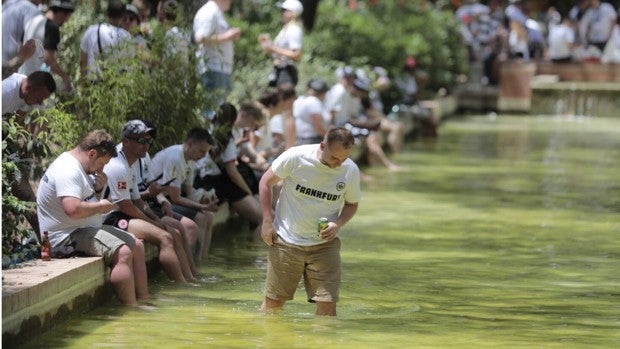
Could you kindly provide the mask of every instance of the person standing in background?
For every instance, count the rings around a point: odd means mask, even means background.
[[[43,14],[39,14],[30,20],[25,29],[24,40],[35,39],[41,41],[44,52],[43,59],[30,59],[23,64],[18,71],[20,74],[28,75],[34,71],[41,70],[43,64],[43,69],[48,70],[61,77],[64,86],[59,89],[69,93],[72,89],[72,84],[68,75],[65,71],[59,64],[56,58],[61,38],[60,35],[60,27],[69,20],[74,11],[74,6],[71,0],[52,0],[48,10]]]
[[[277,5],[282,11],[281,19],[283,27],[272,42],[267,34],[261,34],[258,39],[263,52],[272,56],[274,69],[269,77],[269,86],[273,87],[277,87],[285,83],[292,83],[295,87],[298,82],[298,70],[296,64],[301,60],[301,53],[303,33],[302,26],[298,19],[301,15],[303,11],[303,6],[299,0],[287,0]]]
[[[7,0],[2,2],[2,54],[3,78],[12,73],[16,72],[21,65],[34,54],[36,49],[34,41],[23,41],[25,28],[30,20],[37,15],[41,13],[38,7],[41,3],[41,0]]]
[[[205,90],[215,95],[213,105],[218,106],[225,102],[228,95],[232,89],[232,75],[234,59],[234,47],[233,42],[240,38],[241,32],[239,28],[230,28],[223,13],[230,9],[232,0],[209,0],[198,10],[193,20],[193,38],[198,47],[196,53],[198,60],[198,70]],[[214,115],[213,107],[206,106],[205,114],[210,118]]]

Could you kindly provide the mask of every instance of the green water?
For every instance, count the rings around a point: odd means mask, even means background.
[[[145,312],[108,305],[72,320],[28,345],[33,348],[483,348],[620,348],[620,119],[589,118],[483,117],[450,120],[442,126],[440,139],[437,143],[413,142],[397,159],[406,169],[396,174],[377,169],[367,170],[376,180],[364,186],[364,197],[356,217],[342,230],[343,281],[337,318],[315,318],[313,305],[305,303],[302,288],[281,314],[265,315],[258,313],[266,263],[266,248],[260,243],[252,243],[247,232],[221,236],[215,241],[210,262],[202,271],[215,278],[199,287],[177,287],[160,275],[150,283],[157,311]]]

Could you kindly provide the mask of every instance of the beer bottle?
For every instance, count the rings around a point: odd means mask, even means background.
[[[48,233],[49,232],[45,231],[44,234],[41,244],[40,250],[40,254],[41,260],[46,261],[50,261],[51,259],[51,244],[49,240]]]

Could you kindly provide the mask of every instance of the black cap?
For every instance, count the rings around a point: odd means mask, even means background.
[[[74,5],[71,0],[52,0],[50,3],[49,7],[50,9],[55,8],[61,9],[69,11],[74,11],[75,9]]]

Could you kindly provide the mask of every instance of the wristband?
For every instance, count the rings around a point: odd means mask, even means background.
[[[96,190],[95,188],[95,193],[98,194],[100,194],[103,190],[103,188],[99,189],[101,190]]]

